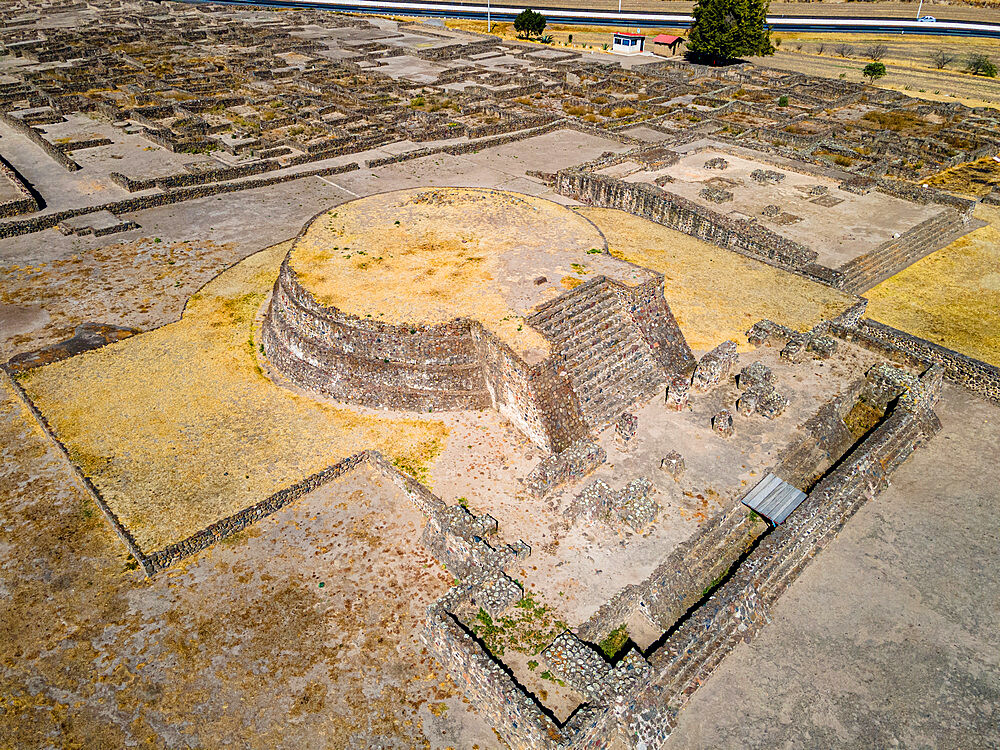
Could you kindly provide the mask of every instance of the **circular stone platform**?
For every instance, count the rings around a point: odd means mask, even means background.
[[[417,411],[498,407],[539,444],[549,444],[566,422],[579,423],[562,360],[553,356],[553,320],[564,321],[570,315],[551,311],[571,294],[594,322],[581,325],[607,327],[608,314],[624,315],[633,326],[630,310],[644,320],[659,314],[646,306],[662,299],[662,276],[609,256],[603,235],[591,222],[570,209],[544,199],[495,190],[452,188],[409,189],[361,198],[316,216],[295,240],[281,268],[263,326],[262,343],[270,364],[296,384],[344,401],[379,407]],[[549,327],[529,324],[542,314]],[[567,341],[559,339],[556,349],[562,354]]]

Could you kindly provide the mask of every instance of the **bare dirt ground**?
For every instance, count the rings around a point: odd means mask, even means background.
[[[334,748],[497,748],[503,746],[415,638],[426,605],[446,590],[452,581],[416,541],[423,518],[389,482],[365,469],[322,488],[231,539],[205,551],[150,581],[134,570],[122,546],[7,383],[1,383],[0,402],[0,557],[0,745],[7,747],[155,747]]]
[[[208,525],[365,448],[377,448],[417,473],[434,457],[447,430],[440,421],[366,415],[322,403],[285,389],[268,379],[258,366],[254,341],[254,320],[274,281],[289,244],[284,243],[254,255],[220,275],[191,299],[180,322],[24,374],[21,383],[79,465],[146,553],[182,539]]]
[[[945,429],[924,449],[919,451],[894,475],[892,487],[852,518],[838,539],[814,560],[773,609],[771,623],[749,644],[740,644],[691,699],[668,748],[829,748],[888,747],[983,748],[1000,746],[1000,585],[995,574],[1000,543],[996,520],[996,489],[1000,475],[995,457],[1000,451],[1000,409],[948,384],[938,411]]]
[[[915,263],[865,293],[870,302],[867,311],[868,317],[1000,367],[1000,235],[1000,209],[979,205],[975,216],[989,223]]]

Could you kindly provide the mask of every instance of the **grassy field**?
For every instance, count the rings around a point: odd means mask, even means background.
[[[262,374],[255,357],[254,320],[289,246],[286,242],[255,254],[218,276],[191,299],[180,322],[26,373],[20,381],[72,456],[146,552],[184,538],[212,522],[252,504],[349,455],[366,448],[377,448],[406,467],[420,469],[437,453],[447,430],[439,420],[401,419],[364,415],[327,405],[278,386]]]
[[[1000,209],[980,205],[976,213],[977,217],[990,223],[926,257],[868,291],[865,295],[870,301],[866,316],[878,321],[1000,367]]]
[[[691,347],[696,350],[707,350],[728,339],[736,340],[745,351],[748,347],[744,333],[756,322],[765,318],[799,330],[807,330],[822,320],[835,316],[851,305],[855,297],[715,246],[652,222],[618,210],[598,208],[576,209],[599,226],[607,238],[613,255],[665,274],[665,297]]]
[[[771,2],[769,10],[770,15],[804,15],[821,14],[826,16],[869,17],[888,17],[910,19],[916,17],[917,3],[907,2],[845,2],[841,0],[808,0],[804,2]],[[941,19],[977,21],[1000,21],[1000,0],[956,0],[952,2],[923,2],[922,14],[934,15]],[[624,11],[655,11],[669,13],[690,13],[695,4],[692,0],[623,0],[622,7]],[[618,10],[618,0],[539,0],[531,6],[540,10],[546,7],[583,8],[598,10]],[[471,0],[484,6],[487,0]]]
[[[878,44],[887,48],[882,61],[887,69],[886,77],[876,82],[875,86],[901,91],[917,98],[947,101],[960,101],[970,106],[1000,106],[1000,78],[987,78],[965,73],[965,64],[971,54],[984,54],[1000,65],[1000,46],[996,40],[955,37],[938,37],[926,38],[898,35],[849,35],[781,33],[772,36],[780,45],[775,56],[753,59],[760,65],[829,78],[843,79],[854,82],[865,82],[862,71],[869,60],[869,51]],[[940,52],[952,56],[952,60],[941,70],[936,67],[933,56]]]
[[[936,101],[958,101],[969,106],[1000,107],[1000,78],[987,78],[966,73],[965,69],[969,56],[982,53],[1000,65],[1000,48],[996,40],[961,37],[921,37],[910,35],[776,33],[772,35],[778,50],[774,56],[752,59],[758,65],[821,77],[867,83],[862,73],[872,48],[880,45],[886,48],[882,61],[887,67],[887,76],[873,84],[881,88],[901,91],[913,97]],[[623,27],[551,24],[544,32],[552,37],[552,45],[540,45],[581,52],[603,52],[609,55],[612,34]],[[487,25],[485,21],[449,20],[445,24],[450,28],[485,33]],[[517,36],[511,23],[492,23],[491,33],[506,40],[516,40]],[[663,33],[686,37],[687,29],[661,27],[641,29],[650,36]],[[940,52],[953,57],[943,68],[938,68],[933,56]],[[677,49],[681,55],[684,50],[683,43]]]

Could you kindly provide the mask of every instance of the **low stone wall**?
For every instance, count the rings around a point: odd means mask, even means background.
[[[970,390],[993,403],[1000,404],[1000,368],[872,320],[866,319],[858,321],[855,325],[831,324],[830,333],[877,352],[891,359],[901,360],[909,364],[924,363],[935,363],[941,367],[945,378]]]
[[[784,238],[757,224],[739,221],[712,211],[681,197],[648,185],[625,182],[604,176],[574,171],[562,171],[556,175],[556,192],[586,204],[620,209],[720,246],[789,270],[807,274],[817,255],[814,251]]]
[[[108,203],[66,210],[27,219],[0,223],[0,239],[38,232],[54,227],[61,222],[74,217],[102,211],[108,211],[117,215],[227,193],[266,187],[312,176],[328,176],[353,171],[359,169],[358,163],[353,162],[348,164],[321,168],[268,178],[213,184],[190,188],[185,188]]]
[[[35,212],[40,209],[39,201],[34,193],[20,174],[7,160],[0,156],[0,171],[7,178],[22,197],[0,204],[0,218]]]
[[[36,129],[30,126],[18,118],[13,116],[6,112],[0,110],[0,121],[30,140],[44,151],[51,158],[69,171],[77,171],[82,167],[51,143]]]
[[[204,549],[270,515],[291,502],[356,468],[371,457],[368,451],[347,458],[271,495],[263,500],[228,517],[216,522],[187,538],[150,554],[143,566],[149,575],[164,569],[197,552]]]
[[[104,515],[113,531],[125,545],[131,555],[143,568],[148,577],[155,572],[149,561],[130,532],[123,526],[117,516],[104,500],[91,481],[73,461],[66,447],[58,438],[45,418],[6,366],[0,365],[0,378],[6,378],[17,395],[36,420],[43,431],[53,443],[69,464],[73,473],[91,499]]]

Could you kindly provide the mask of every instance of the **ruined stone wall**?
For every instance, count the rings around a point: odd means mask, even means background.
[[[799,244],[786,239],[755,223],[742,222],[714,212],[693,202],[649,185],[623,182],[609,177],[575,171],[563,171],[556,175],[556,192],[575,199],[585,204],[620,209],[698,238],[789,270],[806,274],[817,256],[815,252]]]
[[[970,390],[993,403],[1000,404],[1000,368],[875,321],[865,319],[856,321],[855,325],[834,323],[829,327],[832,334],[877,352],[892,359],[901,359],[909,363],[935,363],[941,367],[945,378]]]
[[[376,407],[418,411],[485,408],[491,404],[484,377],[480,352],[469,320],[459,320],[416,328],[363,319],[320,304],[298,283],[286,257],[281,266],[262,329],[262,343],[268,359],[285,376],[298,385],[350,402]]]
[[[0,171],[7,178],[22,197],[0,204],[0,218],[35,212],[40,208],[36,195],[29,187],[18,171],[5,159],[0,155]]]
[[[862,505],[887,487],[889,475],[921,444],[941,428],[931,408],[940,389],[933,386],[938,373],[930,372],[921,379],[932,386],[912,401],[903,402],[815,488],[786,522],[764,537],[729,579],[678,626],[660,648],[648,657],[654,668],[653,678],[630,697],[625,705],[597,717],[574,746],[591,750],[613,747],[619,737],[634,746],[642,741],[649,750],[662,747],[675,726],[677,716],[697,686],[705,680],[738,642],[750,639],[768,619],[768,610],[802,571],[810,559],[832,541],[846,522]]]
[[[0,121],[30,140],[38,146],[55,161],[69,171],[78,171],[81,167],[77,163],[47,140],[39,131],[6,112],[0,111]]]
[[[87,214],[106,211],[116,214],[128,213],[221,194],[270,186],[310,176],[330,176],[360,169],[356,162],[347,164],[321,168],[268,178],[220,183],[180,189],[91,206],[64,210],[26,219],[0,223],[0,239],[32,233],[51,228],[68,219]]]
[[[429,610],[423,638],[452,679],[472,702],[477,713],[485,718],[512,747],[528,750],[552,750],[563,746],[564,736],[558,725],[531,697],[506,669],[494,660],[479,642],[448,612],[447,603],[440,602]]]

